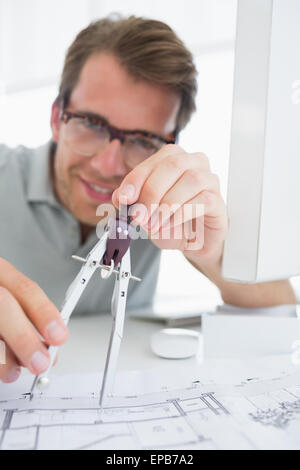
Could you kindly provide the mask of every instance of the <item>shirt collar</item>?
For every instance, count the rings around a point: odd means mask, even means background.
[[[35,149],[32,153],[29,167],[27,187],[27,200],[30,202],[43,202],[61,208],[61,206],[55,195],[51,175],[50,159],[51,155],[51,147],[52,143],[50,140],[48,143]]]

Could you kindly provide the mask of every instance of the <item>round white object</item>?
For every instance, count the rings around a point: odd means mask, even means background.
[[[151,348],[154,354],[160,357],[168,359],[182,359],[189,358],[197,354],[199,343],[199,334],[192,330],[173,328],[169,328],[160,330],[152,335],[151,340]]]
[[[47,389],[49,385],[50,381],[48,377],[41,377],[38,381],[37,386],[40,391],[43,391]]]

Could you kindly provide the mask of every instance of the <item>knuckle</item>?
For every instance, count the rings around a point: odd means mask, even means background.
[[[182,149],[179,145],[170,143],[165,145],[164,144],[163,149],[166,151],[170,153],[181,151],[182,151]]]
[[[220,179],[218,175],[213,173],[212,175],[211,175],[215,185],[218,190],[220,189]]]
[[[194,185],[195,184],[198,186],[204,186],[205,182],[205,176],[202,171],[200,171],[196,169],[188,169],[186,173],[189,180],[189,183]]]
[[[34,351],[40,349],[41,342],[33,332],[33,335],[28,327],[22,333],[18,333],[15,337],[13,342],[10,346],[15,355],[22,361],[23,361],[25,365],[27,361],[28,364],[29,359]]]
[[[177,155],[172,155],[168,157],[169,158],[165,160],[164,164],[167,168],[168,172],[171,168],[171,171],[175,169],[175,170],[182,169],[183,167],[183,160],[181,155],[179,154],[175,154]]]
[[[203,163],[205,167],[209,168],[210,164],[209,163],[209,159],[206,154],[205,154],[201,152],[197,152],[193,153],[193,156],[199,159],[199,161],[201,161],[202,165]]]

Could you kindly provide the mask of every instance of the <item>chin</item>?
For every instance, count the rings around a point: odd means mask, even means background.
[[[80,223],[84,225],[92,227],[96,227],[100,221],[104,219],[104,218],[107,219],[109,215],[107,211],[106,212],[103,216],[99,215],[97,217],[96,213],[96,209],[93,209],[93,214],[89,214],[90,211],[87,210],[73,214],[73,215],[78,221]]]
[[[78,216],[76,215],[74,215],[75,217],[78,221],[81,224],[92,227],[96,227],[97,223],[99,222],[99,218],[94,217],[92,218],[88,217],[78,214]]]
[[[82,198],[77,197],[73,199],[70,205],[70,211],[79,223],[93,227],[96,227],[99,222],[105,217],[106,217],[116,210],[111,202],[97,202],[97,203],[85,200],[82,200]],[[103,205],[103,211],[97,214],[97,209]]]
[[[92,226],[96,226],[98,221],[98,219],[96,215],[96,207],[84,206],[75,203],[70,206],[70,211],[73,217],[81,224]]]

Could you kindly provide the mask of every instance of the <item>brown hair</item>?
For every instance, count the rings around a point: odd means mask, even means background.
[[[176,132],[180,131],[187,123],[195,109],[195,97],[197,89],[196,80],[197,74],[192,55],[182,42],[168,25],[160,21],[131,16],[126,19],[118,15],[113,17],[112,16],[93,22],[86,28],[79,33],[67,51],[60,84],[58,100],[66,107],[72,92],[78,81],[82,68],[89,57],[93,54],[101,52],[108,52],[113,54],[134,78],[144,80],[151,83],[165,86],[179,94],[181,98],[181,104],[178,114]]]

